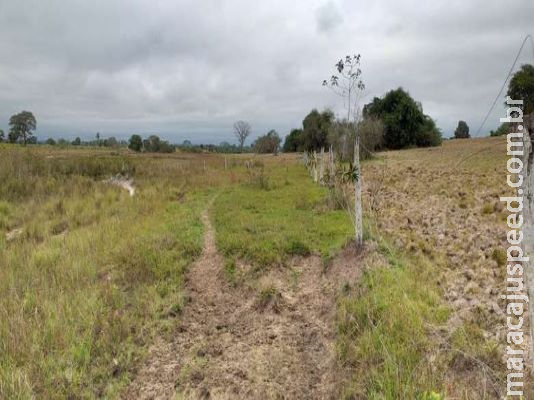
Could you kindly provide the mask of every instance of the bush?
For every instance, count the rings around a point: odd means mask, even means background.
[[[271,130],[265,135],[258,138],[253,145],[254,151],[261,154],[270,153],[277,154],[280,146],[281,140],[278,134],[275,130]]]

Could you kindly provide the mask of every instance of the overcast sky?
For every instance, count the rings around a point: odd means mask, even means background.
[[[155,133],[176,143],[188,139],[196,143],[234,142],[232,123],[240,118],[251,122],[254,137],[274,128],[284,137],[291,128],[299,127],[304,116],[312,109],[330,107],[337,113],[343,112],[342,102],[320,84],[333,73],[335,61],[347,54],[361,53],[366,102],[400,85],[409,91],[448,137],[459,119],[465,119],[474,133],[501,86],[524,36],[533,30],[534,0],[369,1],[349,0],[257,1],[159,0],[0,0],[0,127],[7,131],[9,116],[24,109],[32,111],[38,120],[38,137],[93,138],[96,132],[126,138],[132,133]],[[497,126],[503,108],[500,104],[483,133]],[[521,58],[522,62],[534,62],[534,49],[529,45]]]

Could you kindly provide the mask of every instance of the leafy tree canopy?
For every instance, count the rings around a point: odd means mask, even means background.
[[[363,112],[364,118],[374,118],[382,120],[384,127],[384,147],[392,149],[399,149],[414,146],[433,146],[441,144],[441,133],[437,128],[433,120],[422,112],[422,105],[414,100],[405,89],[399,88],[388,92],[383,98],[375,97],[372,102],[364,106]]]
[[[301,136],[302,140],[301,145],[303,149],[308,151],[315,150],[319,150],[324,147],[328,147],[328,132],[335,119],[334,113],[330,110],[324,110],[323,112],[319,112],[314,108],[304,119],[302,123],[303,127]]]
[[[139,152],[142,150],[143,146],[143,141],[141,136],[137,134],[133,134],[130,138],[129,141],[128,148],[134,151]]]
[[[534,112],[534,65],[530,64],[526,64],[521,66],[520,70],[516,72],[510,81],[507,94],[514,100],[523,100],[523,113],[526,115]]]
[[[11,143],[14,143],[20,140],[25,144],[32,140],[34,130],[36,129],[36,120],[34,116],[31,112],[27,111],[23,111],[10,117],[9,123],[10,127],[8,138]]]
[[[456,129],[454,133],[454,137],[457,138],[470,138],[469,132],[469,128],[466,122],[461,120],[460,120]]]
[[[493,130],[490,131],[490,136],[501,136],[506,135],[509,133],[510,129],[510,124],[506,122],[502,123],[495,131]]]
[[[303,132],[302,129],[292,129],[290,133],[286,136],[283,147],[283,151],[286,152],[296,152],[301,150],[302,142],[302,136]]]
[[[143,147],[144,151],[149,152],[171,153],[175,151],[175,147],[167,142],[162,140],[156,135],[150,135],[147,139],[143,140]]]

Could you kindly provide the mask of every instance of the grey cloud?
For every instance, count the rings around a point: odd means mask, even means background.
[[[181,0],[83,1],[0,0],[0,128],[5,129],[9,115],[28,108],[37,115],[39,136],[93,136],[96,131],[125,136],[134,132],[158,132],[172,141],[186,139],[208,142],[233,141],[232,124],[237,118],[251,121],[254,136],[273,128],[284,134],[300,124],[309,109],[330,107],[338,113],[343,113],[342,101],[320,86],[321,81],[332,74],[334,63],[345,54],[362,53],[363,78],[367,86],[366,101],[402,85],[418,100],[446,133],[450,133],[459,119],[466,119],[473,131],[481,121],[502,82],[521,40],[531,27],[530,18],[534,13],[534,2],[521,0],[503,6],[501,1],[449,1],[443,5],[433,2],[380,0],[375,2],[350,1],[326,2],[319,0],[289,2],[278,0],[253,2],[242,0],[229,2]],[[497,126],[502,107],[498,107],[488,124],[487,131]],[[533,62],[532,54],[526,53],[520,60]]]
[[[319,31],[323,32],[327,32],[332,30],[337,27],[342,23],[343,19],[341,13],[335,3],[331,1],[319,7],[316,11],[316,15],[317,27]]]

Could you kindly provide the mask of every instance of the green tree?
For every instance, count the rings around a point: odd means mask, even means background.
[[[81,138],[79,137],[77,137],[70,143],[74,146],[80,146],[81,144]]]
[[[516,72],[510,81],[507,94],[514,100],[523,100],[523,113],[526,115],[534,112],[534,66],[531,64],[526,64],[521,66],[520,70]]]
[[[45,144],[53,146],[56,145],[56,141],[52,138],[48,138],[45,142]]]
[[[4,131],[0,129],[0,142],[3,142],[5,140],[5,136]]]
[[[114,148],[118,146],[119,144],[119,143],[115,137],[110,137],[108,138],[103,140],[103,146],[106,147],[112,147]]]
[[[286,152],[296,152],[301,150],[302,148],[302,135],[303,133],[302,129],[292,129],[290,133],[286,136],[283,147],[283,151]]]
[[[256,140],[253,146],[255,152],[260,153],[270,153],[277,154],[280,146],[281,140],[280,136],[278,134],[275,130],[270,130],[267,134],[260,137]]]
[[[320,113],[314,108],[304,119],[302,123],[303,127],[301,136],[303,149],[308,151],[315,150],[320,150],[320,149],[328,146],[328,133],[335,119],[335,117],[332,111],[327,109]]]
[[[36,128],[36,120],[34,116],[31,112],[27,111],[23,111],[19,113],[11,116],[9,123],[10,127],[9,136],[9,141],[13,143],[21,139],[25,146],[28,142],[33,137],[33,133]]]
[[[147,138],[147,139],[143,140],[143,146],[146,152],[159,152],[161,142],[160,138],[156,135],[152,135]]]
[[[458,139],[469,138],[470,138],[469,132],[469,128],[466,122],[462,120],[460,120],[456,129],[454,133],[454,137]]]
[[[163,153],[171,153],[175,152],[175,148],[174,145],[171,144],[166,141],[160,141],[160,144],[158,152]]]
[[[510,124],[506,122],[502,123],[495,131],[493,130],[490,131],[490,136],[499,136],[506,135],[509,133],[510,129]]]
[[[433,119],[426,115],[425,115],[423,124],[420,128],[415,134],[415,145],[418,147],[430,147],[439,146],[442,142],[442,136],[441,131],[437,128],[435,123]]]
[[[421,104],[416,102],[404,89],[400,88],[390,91],[382,98],[375,97],[372,102],[364,106],[363,113],[365,118],[373,117],[382,120],[384,127],[384,144],[386,148],[395,149],[399,149],[414,146],[424,146],[437,145],[441,143],[441,132],[435,127],[435,123],[427,116],[423,112]]]
[[[141,136],[137,134],[133,134],[130,138],[129,141],[128,148],[136,152],[140,152],[142,149],[143,145],[143,141]]]

